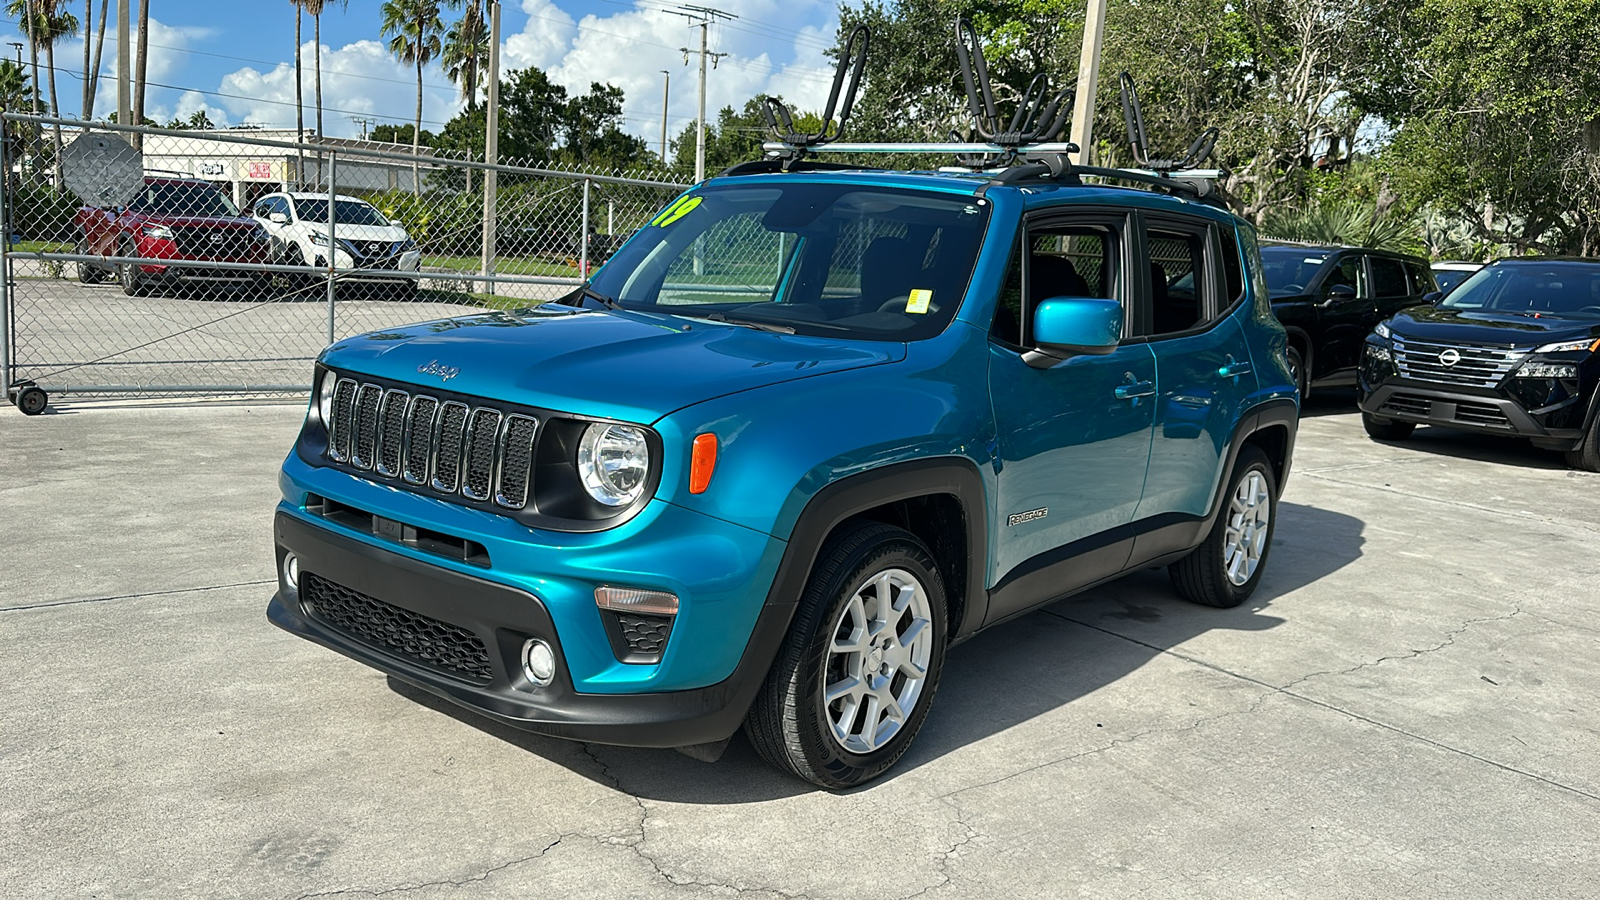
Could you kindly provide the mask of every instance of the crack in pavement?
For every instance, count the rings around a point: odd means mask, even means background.
[[[259,580],[197,587],[141,592],[130,594],[70,599],[27,605],[0,608],[0,613],[42,609],[66,606],[178,594],[203,592],[241,587],[260,586],[276,584],[274,579]]]
[[[1265,688],[1268,693],[1263,696],[1284,695],[1437,748],[1590,800],[1600,802],[1600,795],[1515,766],[1497,761],[1344,708],[1332,703],[1316,699],[1247,675],[1233,671],[1190,655],[1143,641],[1049,610],[1044,613],[1137,645],[1163,655],[1168,655],[1232,678]],[[1096,752],[1103,752],[1112,747],[1106,747]],[[1236,712],[1213,718],[1223,718]],[[1120,743],[1126,743],[1131,739],[1125,739]]]
[[[1488,623],[1505,621],[1525,614],[1520,601],[1515,603],[1513,611],[1503,615],[1468,619],[1458,626],[1446,632],[1445,639],[1437,645],[1421,649],[1414,649],[1406,654],[1386,656],[1370,661],[1366,661],[1345,670],[1328,670],[1310,673],[1281,686],[1278,690],[1285,692],[1312,679],[1332,675],[1342,676],[1352,674],[1363,669],[1378,666],[1385,662],[1410,660],[1439,651],[1454,644],[1456,638],[1464,634],[1474,626]]]
[[[964,835],[939,854],[937,860],[938,869],[941,880],[937,883],[923,888],[913,893],[895,900],[912,900],[926,895],[933,891],[946,887],[953,882],[953,876],[950,871],[950,864],[959,849],[986,835],[966,821],[965,814],[957,803],[949,799],[948,795],[935,798],[951,808],[955,814],[955,820],[965,831]]]
[[[1470,510],[1522,521],[1533,521],[1554,525],[1561,529],[1576,529],[1589,532],[1600,532],[1600,524],[1581,520],[1538,514],[1528,511],[1518,511],[1472,503],[1363,482],[1345,480],[1314,472],[1301,471],[1302,476],[1349,488],[1362,488],[1456,508]]]
[[[292,900],[313,900],[317,898],[348,896],[380,897],[416,891],[434,887],[463,887],[469,884],[483,882],[493,875],[515,866],[539,859],[569,837],[590,837],[577,834],[562,834],[536,853],[514,859],[459,880],[449,879],[413,884],[406,884],[386,889],[348,888],[330,891],[322,891],[296,895]]]

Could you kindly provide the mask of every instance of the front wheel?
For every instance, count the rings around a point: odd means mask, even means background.
[[[1597,415],[1587,431],[1582,443],[1576,449],[1566,452],[1565,457],[1567,464],[1575,469],[1591,472],[1600,472],[1600,415]]]
[[[105,274],[103,270],[91,263],[80,260],[77,264],[79,281],[84,284],[99,284],[104,278]],[[75,249],[75,253],[81,256],[90,256],[90,247],[86,236],[80,234]]]
[[[146,290],[144,278],[139,266],[133,263],[121,262],[117,266],[118,280],[124,293],[129,296],[141,296]],[[127,257],[137,256],[137,250],[131,245],[123,245],[120,255]]]
[[[928,549],[910,532],[881,523],[863,523],[832,537],[819,554],[788,635],[748,714],[745,729],[756,750],[773,765],[824,788],[846,788],[869,781],[891,767],[907,750],[928,714],[942,669],[946,639],[946,600],[943,582]]]
[[[1307,397],[1309,388],[1308,379],[1302,354],[1298,348],[1291,346],[1286,349],[1287,366],[1293,383],[1303,404]]]
[[[1410,437],[1416,427],[1416,423],[1391,420],[1376,416],[1363,411],[1361,415],[1364,430],[1373,439],[1383,441],[1400,441]]]
[[[1265,569],[1275,522],[1277,487],[1275,473],[1265,453],[1253,444],[1241,449],[1228,484],[1225,505],[1209,534],[1198,548],[1169,567],[1171,581],[1180,594],[1192,602],[1219,608],[1230,608],[1240,605],[1254,592]]]

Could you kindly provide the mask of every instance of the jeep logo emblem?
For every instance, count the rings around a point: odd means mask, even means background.
[[[1461,358],[1459,351],[1453,348],[1448,348],[1440,353],[1438,357],[1440,363],[1446,367],[1451,367],[1457,364]]]
[[[440,365],[437,360],[433,360],[428,363],[417,368],[419,374],[439,376],[443,382],[447,382],[457,376],[460,371],[458,367]]]

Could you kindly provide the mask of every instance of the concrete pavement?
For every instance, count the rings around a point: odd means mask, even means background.
[[[932,715],[912,751],[887,779],[845,795],[819,791],[767,769],[740,736],[714,766],[671,753],[574,744],[517,733],[474,718],[266,624],[276,468],[301,420],[302,406],[70,406],[33,419],[0,408],[0,686],[0,896],[32,897],[735,897],[1600,897],[1600,590],[1600,477],[1566,471],[1552,453],[1424,428],[1407,444],[1373,444],[1344,405],[1323,403],[1305,419],[1265,581],[1248,607],[1218,612],[1178,601],[1159,572],[1142,573],[984,634],[952,651]]]

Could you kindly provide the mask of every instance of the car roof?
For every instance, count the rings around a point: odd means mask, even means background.
[[[1261,246],[1262,253],[1271,250],[1332,253],[1347,252],[1359,252],[1366,255],[1415,262],[1428,266],[1428,261],[1419,256],[1378,248],[1370,248],[1347,245],[1304,243],[1267,239],[1262,239]]]
[[[323,200],[327,198],[327,193],[307,192],[288,192],[280,191],[261,196],[257,201],[273,196],[287,197],[296,200],[306,199]],[[357,202],[371,206],[370,202],[358,197],[340,194],[335,196],[336,201],[348,201]]]

